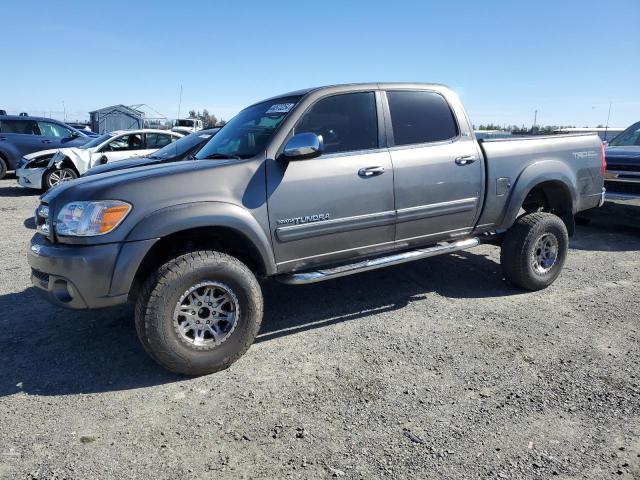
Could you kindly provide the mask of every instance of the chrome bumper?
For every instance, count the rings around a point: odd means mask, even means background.
[[[600,199],[598,205],[598,207],[602,207],[605,201],[606,192],[606,188],[603,187],[602,190]]]

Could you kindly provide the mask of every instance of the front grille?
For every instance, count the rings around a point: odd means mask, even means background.
[[[32,279],[37,282],[39,283],[41,288],[48,288],[49,280],[49,274],[40,271],[35,269],[32,269]]]
[[[607,170],[617,171],[621,171],[640,172],[640,165],[624,164],[616,164],[614,160],[607,159]]]
[[[50,229],[51,221],[51,217],[43,215],[43,210],[46,209],[48,213],[48,205],[42,202],[38,207],[35,212],[35,220],[36,228],[38,232],[44,235],[48,238],[51,238],[51,227]]]
[[[612,193],[610,194],[618,193],[640,195],[640,182],[618,182],[605,180],[605,185],[607,193]]]

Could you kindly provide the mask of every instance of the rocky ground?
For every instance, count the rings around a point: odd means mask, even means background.
[[[484,246],[471,251],[300,288],[264,282],[266,313],[261,335],[246,355],[226,371],[196,379],[169,375],[146,356],[138,343],[128,308],[96,312],[67,312],[44,303],[31,287],[24,252],[34,224],[30,219],[38,197],[15,186],[14,177],[0,181],[0,479],[50,479],[131,478],[149,479],[214,478],[282,478],[559,479],[640,478],[640,205],[607,205],[588,226],[578,227],[563,274],[551,288],[537,293],[524,293],[505,285],[500,272],[498,247]]]

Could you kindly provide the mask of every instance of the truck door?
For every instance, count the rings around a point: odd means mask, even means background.
[[[308,160],[286,162],[279,160],[267,163],[268,184],[267,189],[269,217],[275,257],[281,272],[392,248],[394,239],[393,175],[389,152],[380,146],[379,118],[375,93],[368,91],[332,95],[319,99],[301,116],[292,133],[312,132],[322,136],[324,143],[324,153],[318,157]]]
[[[396,240],[402,246],[425,244],[448,238],[465,235],[471,231],[481,202],[483,182],[482,154],[468,129],[467,122],[458,122],[444,96],[434,91],[414,90],[386,91],[391,124],[387,131],[394,172],[395,207],[397,212]]]

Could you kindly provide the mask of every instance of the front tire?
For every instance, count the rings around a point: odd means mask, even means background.
[[[216,372],[227,368],[244,354],[253,342],[259,330],[263,313],[263,301],[260,287],[255,277],[248,267],[234,257],[214,251],[196,251],[172,259],[159,268],[145,283],[137,300],[135,319],[137,333],[146,352],[161,365],[172,372],[187,375],[202,375]]]
[[[48,190],[53,187],[62,183],[78,178],[78,175],[75,170],[69,167],[64,167],[60,168],[57,168],[46,173],[43,180],[43,190]]]
[[[534,291],[544,289],[553,283],[560,273],[566,259],[568,248],[568,235],[566,226],[560,218],[550,213],[538,212],[521,216],[510,229],[506,232],[501,250],[501,263],[504,275],[509,282],[523,289]]]

